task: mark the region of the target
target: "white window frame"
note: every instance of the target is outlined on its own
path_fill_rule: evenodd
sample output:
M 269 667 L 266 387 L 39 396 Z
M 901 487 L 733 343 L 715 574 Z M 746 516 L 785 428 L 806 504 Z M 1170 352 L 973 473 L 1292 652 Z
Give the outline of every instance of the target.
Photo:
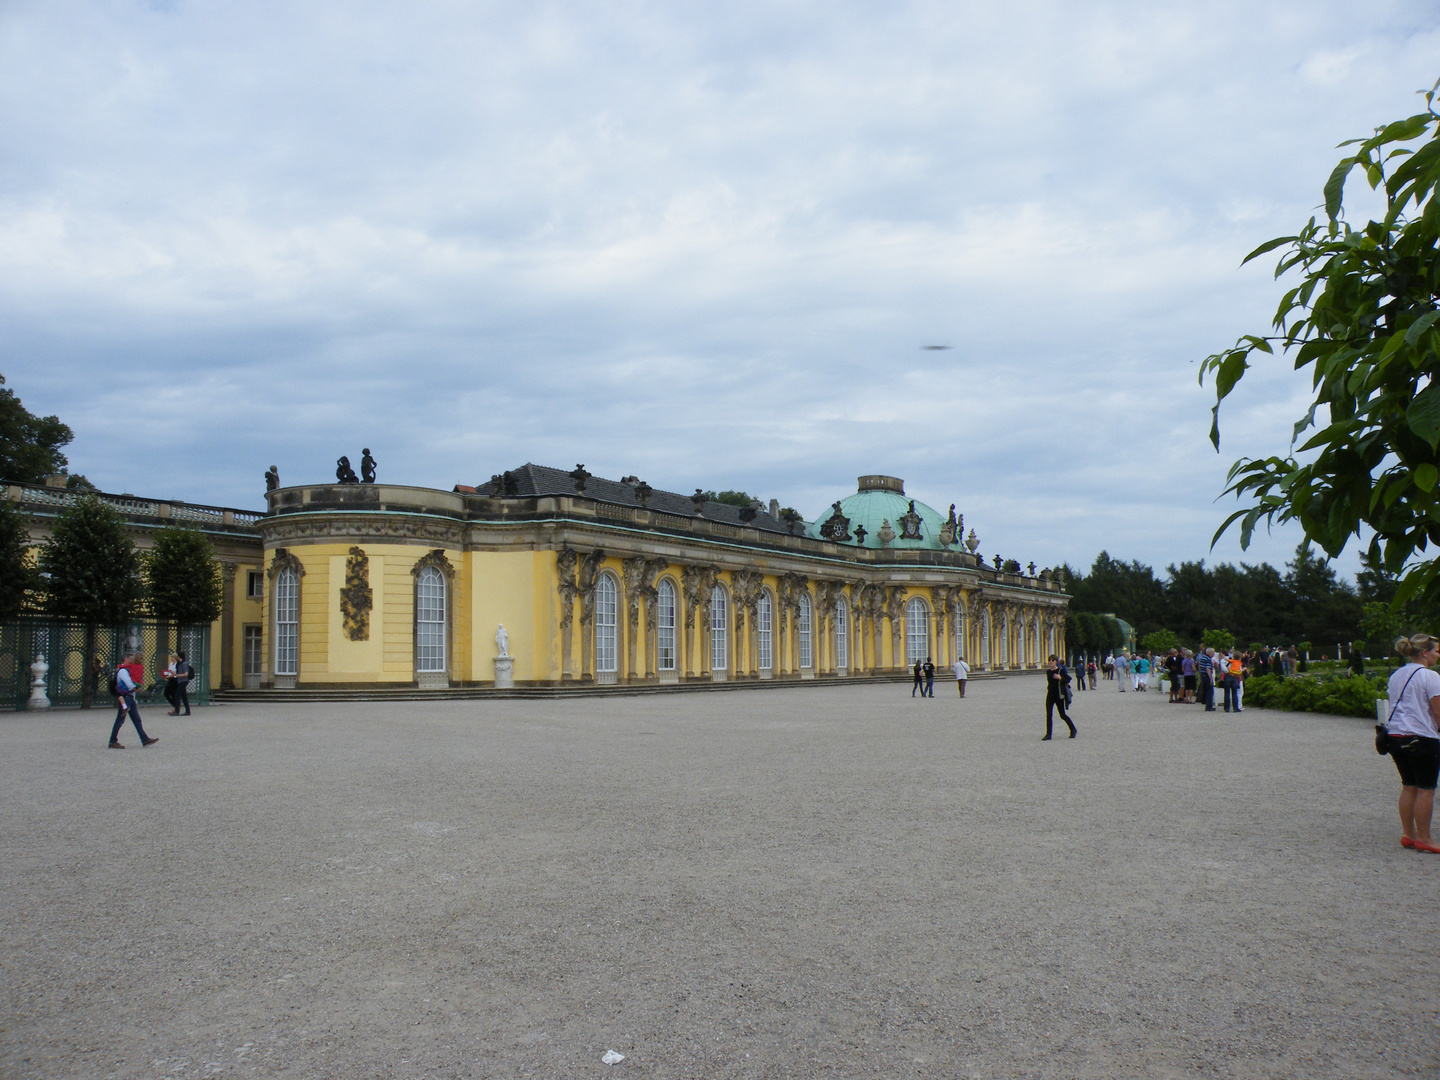
M 669 579 L 662 578 L 657 589 L 657 614 L 656 618 L 657 638 L 657 668 L 661 671 L 676 671 L 677 592 L 673 584 Z
M 415 660 L 417 673 L 433 674 L 446 672 L 448 668 L 447 634 L 448 586 L 444 573 L 436 566 L 424 566 L 415 578 Z
M 263 638 L 262 627 L 257 624 L 243 624 L 242 629 L 242 676 L 258 677 L 261 673 L 263 661 Z
M 257 600 L 263 599 L 263 584 L 264 576 L 262 571 L 247 571 L 246 598 Z
M 773 671 L 774 666 L 773 647 L 773 602 L 767 589 L 762 591 L 756 605 L 756 642 L 757 666 L 759 671 Z
M 710 610 L 710 633 L 711 671 L 728 672 L 728 629 L 729 625 L 728 612 L 728 594 L 723 586 L 717 584 L 712 591 Z
M 923 662 L 929 654 L 929 608 L 921 597 L 912 597 L 906 604 L 906 646 L 907 665 L 913 666 L 917 661 Z
M 797 633 L 799 656 L 799 666 L 803 671 L 814 668 L 812 628 L 813 626 L 811 601 L 808 592 L 802 592 L 799 601 L 797 619 Z
M 610 573 L 601 573 L 596 582 L 594 608 L 594 632 L 595 670 L 597 674 L 603 673 L 612 674 L 618 671 L 618 630 L 619 590 L 615 578 Z
M 848 670 L 848 603 L 843 596 L 837 599 L 835 609 L 835 646 L 836 668 L 842 670 Z
M 295 677 L 298 673 L 299 578 L 292 567 L 285 566 L 276 574 L 274 589 L 275 675 L 285 677 Z

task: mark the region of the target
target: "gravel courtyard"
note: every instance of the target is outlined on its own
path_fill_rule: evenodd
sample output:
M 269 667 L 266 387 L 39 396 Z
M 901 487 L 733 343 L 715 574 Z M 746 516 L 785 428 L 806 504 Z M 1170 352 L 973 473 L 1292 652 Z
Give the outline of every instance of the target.
M 147 716 L 158 747 L 107 751 L 109 713 L 0 714 L 3 857 L 0 1074 L 7 1077 L 694 1077 L 1383 1077 L 1440 1074 L 1440 858 L 1400 849 L 1394 766 L 1374 753 L 1366 721 L 1259 711 L 1228 716 L 1102 685 L 1074 703 L 1080 738 L 1041 743 L 1043 682 L 1034 676 L 973 683 L 963 703 L 945 682 L 934 701 L 911 700 L 908 686 L 876 685 L 582 700 L 213 707 L 186 719 Z

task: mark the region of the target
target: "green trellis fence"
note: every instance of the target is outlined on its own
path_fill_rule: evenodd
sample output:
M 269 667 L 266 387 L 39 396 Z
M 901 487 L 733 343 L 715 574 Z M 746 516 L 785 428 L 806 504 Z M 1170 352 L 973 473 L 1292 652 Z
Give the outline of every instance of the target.
M 87 657 L 85 624 L 36 616 L 23 616 L 0 626 L 0 709 L 24 709 L 32 691 L 30 665 L 42 653 L 50 667 L 46 678 L 47 694 L 53 708 L 81 705 L 85 678 L 91 662 Z M 187 689 L 192 704 L 210 704 L 209 651 L 210 625 L 183 626 L 177 629 L 150 618 L 138 618 L 118 627 L 95 627 L 92 655 L 100 658 L 104 672 L 98 683 L 94 701 L 95 708 L 110 708 L 113 702 L 106 687 L 108 676 L 123 655 L 137 651 L 143 656 L 145 677 L 138 699 L 142 702 L 163 702 L 163 683 L 157 683 L 156 675 L 165 668 L 170 650 L 183 650 L 197 673 Z

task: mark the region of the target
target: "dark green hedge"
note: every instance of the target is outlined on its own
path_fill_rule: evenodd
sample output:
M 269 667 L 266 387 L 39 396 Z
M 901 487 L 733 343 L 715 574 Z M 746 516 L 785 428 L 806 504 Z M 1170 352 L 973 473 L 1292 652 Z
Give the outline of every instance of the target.
M 1325 680 L 1308 677 L 1295 677 L 1284 679 L 1274 675 L 1265 675 L 1246 679 L 1244 686 L 1244 705 L 1292 711 L 1303 711 L 1369 718 L 1375 717 L 1375 701 L 1384 695 L 1383 685 L 1376 680 L 1356 676 Z

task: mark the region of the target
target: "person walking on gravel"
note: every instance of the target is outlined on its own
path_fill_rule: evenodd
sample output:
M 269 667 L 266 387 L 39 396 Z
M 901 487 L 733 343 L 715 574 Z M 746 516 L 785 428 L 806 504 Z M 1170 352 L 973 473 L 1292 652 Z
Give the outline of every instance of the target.
M 135 699 L 136 685 L 132 676 L 130 666 L 139 660 L 138 653 L 124 658 L 124 662 L 117 668 L 114 685 L 119 709 L 113 725 L 108 748 L 121 749 L 125 748 L 118 740 L 119 732 L 128 713 L 144 748 L 157 743 L 159 739 L 146 736 Z
M 1066 712 L 1064 695 L 1065 685 L 1069 678 L 1068 673 L 1060 666 L 1056 654 L 1050 654 L 1047 666 L 1046 722 L 1046 733 L 1041 741 L 1052 740 L 1053 720 L 1054 709 L 1058 709 L 1061 718 L 1069 728 L 1072 740 L 1077 734 L 1077 729 Z
M 968 677 L 968 667 L 961 656 L 952 667 L 956 678 L 958 689 L 958 697 L 965 698 L 966 684 Z
M 1389 679 L 1387 693 L 1391 706 L 1386 725 L 1387 749 L 1399 772 L 1402 784 L 1398 807 L 1402 825 L 1401 847 L 1440 854 L 1440 847 L 1432 842 L 1430 831 L 1437 777 L 1440 773 L 1440 738 L 1436 735 L 1440 720 L 1440 675 L 1431 670 L 1440 654 L 1440 641 L 1427 634 L 1397 639 L 1395 650 L 1406 662 Z

